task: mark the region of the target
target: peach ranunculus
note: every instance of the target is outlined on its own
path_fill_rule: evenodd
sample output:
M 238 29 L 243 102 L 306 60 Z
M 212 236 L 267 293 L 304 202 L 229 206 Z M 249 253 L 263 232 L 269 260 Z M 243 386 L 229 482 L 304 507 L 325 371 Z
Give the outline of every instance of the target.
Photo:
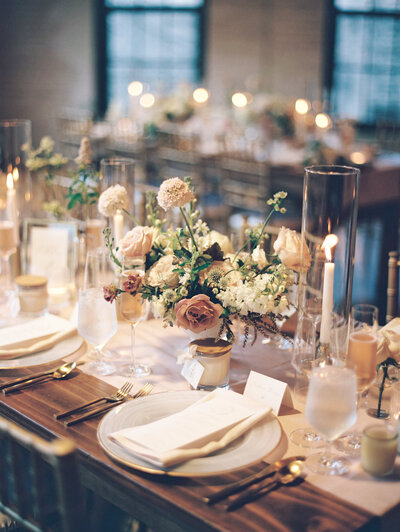
M 142 257 L 143 256 L 150 252 L 153 241 L 153 229 L 145 226 L 136 226 L 123 237 L 118 243 L 119 252 L 125 257 L 130 258 Z
M 223 307 L 218 304 L 214 304 L 207 295 L 199 294 L 189 299 L 184 299 L 178 302 L 175 306 L 175 310 L 177 326 L 191 331 L 195 333 L 199 333 L 216 326 L 223 311 Z
M 305 241 L 303 239 L 303 247 L 302 244 L 300 235 L 293 230 L 283 227 L 282 227 L 273 246 L 275 251 L 285 266 L 299 273 L 302 265 L 304 269 L 309 269 L 311 262 L 311 256 Z M 302 260 L 301 253 L 303 250 L 303 258 Z

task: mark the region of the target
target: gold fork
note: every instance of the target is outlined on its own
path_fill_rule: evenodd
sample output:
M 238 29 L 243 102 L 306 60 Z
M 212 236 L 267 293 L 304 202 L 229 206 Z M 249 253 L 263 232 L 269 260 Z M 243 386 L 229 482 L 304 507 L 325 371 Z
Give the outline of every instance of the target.
M 64 422 L 64 426 L 68 427 L 76 424 L 93 418 L 102 413 L 106 412 L 111 409 L 116 405 L 114 404 L 107 404 L 74 419 L 73 420 Z M 131 397 L 127 397 L 126 399 L 137 399 L 137 398 L 149 395 L 153 389 L 153 385 L 147 382 L 142 388 Z M 118 402 L 120 403 L 126 400 L 124 399 Z
M 126 381 L 117 391 L 112 394 L 108 396 L 104 396 L 90 402 L 81 405 L 77 407 L 54 415 L 55 419 L 59 420 L 65 417 L 69 416 L 89 407 L 102 402 L 113 403 L 122 401 L 129 393 L 134 385 L 130 381 Z

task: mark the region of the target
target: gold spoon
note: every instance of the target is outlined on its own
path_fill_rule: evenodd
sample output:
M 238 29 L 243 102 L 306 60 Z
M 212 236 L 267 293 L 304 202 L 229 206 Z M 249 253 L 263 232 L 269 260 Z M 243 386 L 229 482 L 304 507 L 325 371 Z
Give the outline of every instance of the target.
M 70 362 L 62 365 L 58 368 L 52 373 L 34 377 L 27 380 L 19 384 L 11 385 L 7 387 L 2 390 L 4 395 L 6 395 L 11 392 L 19 390 L 34 383 L 41 383 L 50 380 L 54 379 L 58 380 L 66 377 L 74 370 L 76 366 L 76 362 Z
M 271 488 L 276 485 L 286 485 L 293 482 L 301 475 L 303 468 L 303 462 L 299 460 L 294 460 L 285 465 L 275 473 L 273 477 L 265 480 L 257 485 L 252 486 L 238 497 L 225 508 L 228 512 L 236 509 L 251 501 L 257 495 L 267 487 L 269 492 Z

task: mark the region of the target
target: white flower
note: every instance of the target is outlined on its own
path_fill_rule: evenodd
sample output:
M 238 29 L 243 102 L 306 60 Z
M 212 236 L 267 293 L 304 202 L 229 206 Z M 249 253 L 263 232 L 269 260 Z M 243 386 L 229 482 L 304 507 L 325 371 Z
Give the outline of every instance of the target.
M 75 159 L 75 163 L 76 162 L 80 165 L 86 165 L 84 166 L 91 164 L 92 160 L 92 154 L 90 145 L 90 141 L 88 137 L 82 137 L 78 155 Z
M 299 272 L 302 265 L 304 269 L 308 269 L 311 263 L 311 256 L 305 241 L 302 242 L 300 236 L 293 230 L 283 227 L 282 227 L 275 242 L 274 242 L 273 247 L 284 265 L 293 270 Z M 303 252 L 303 257 L 300 256 Z
M 253 260 L 257 265 L 258 269 L 263 269 L 268 263 L 266 258 L 265 251 L 259 246 L 258 246 L 253 250 L 252 254 L 252 258 Z
M 69 161 L 62 155 L 63 154 L 57 153 L 53 155 L 52 155 L 48 161 L 48 165 L 56 167 L 59 167 L 67 163 Z
M 166 211 L 174 207 L 183 207 L 187 203 L 193 200 L 194 197 L 189 188 L 188 184 L 176 177 L 165 180 L 161 185 L 157 197 L 159 205 Z
M 179 284 L 179 274 L 173 271 L 176 267 L 175 263 L 174 265 L 175 257 L 172 255 L 165 255 L 158 260 L 149 270 L 146 275 L 146 284 L 147 284 L 153 287 L 163 287 L 166 285 L 170 288 L 176 288 Z
M 106 217 L 110 217 L 114 215 L 119 210 L 126 208 L 128 200 L 127 192 L 125 188 L 118 184 L 107 189 L 100 195 L 98 205 L 98 209 L 101 214 Z
M 52 138 L 48 136 L 44 136 L 40 141 L 39 149 L 42 151 L 51 152 L 54 148 L 54 142 Z

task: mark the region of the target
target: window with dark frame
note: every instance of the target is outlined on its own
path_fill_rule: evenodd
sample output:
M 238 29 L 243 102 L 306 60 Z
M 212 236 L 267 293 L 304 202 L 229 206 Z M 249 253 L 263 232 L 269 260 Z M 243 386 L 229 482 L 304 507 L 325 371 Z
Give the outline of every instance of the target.
M 331 109 L 338 117 L 355 119 L 359 124 L 371 126 L 381 123 L 400 123 L 400 0 L 332 0 L 333 26 L 333 40 L 331 92 Z
M 128 85 L 133 81 L 141 81 L 151 92 L 168 93 L 182 82 L 196 85 L 202 80 L 204 68 L 204 23 L 206 0 L 104 0 L 105 38 L 105 78 L 107 92 L 104 96 L 107 107 L 113 102 L 126 112 L 129 105 Z

